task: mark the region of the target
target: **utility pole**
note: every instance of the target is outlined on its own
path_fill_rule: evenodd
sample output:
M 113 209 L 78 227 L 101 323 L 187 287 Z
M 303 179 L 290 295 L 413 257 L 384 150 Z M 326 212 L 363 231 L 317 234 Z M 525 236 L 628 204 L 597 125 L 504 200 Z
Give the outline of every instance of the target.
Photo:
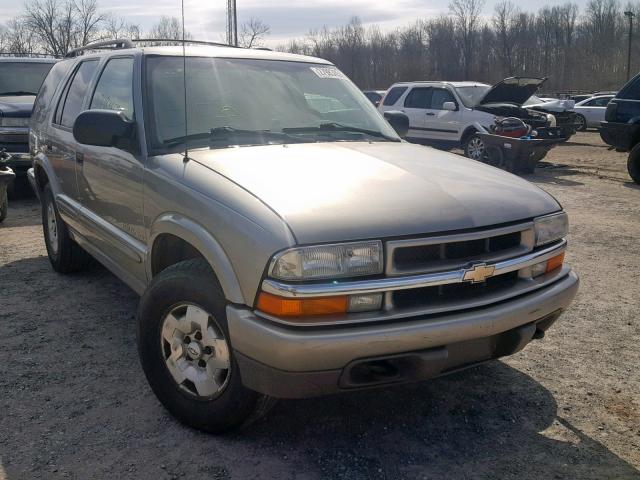
M 238 46 L 237 16 L 236 4 L 236 0 L 227 0 L 227 43 L 230 45 Z
M 627 82 L 630 78 L 631 64 L 631 50 L 632 46 L 633 26 L 633 19 L 636 15 L 631 11 L 625 11 L 623 14 L 629 18 L 629 23 L 628 46 L 627 70 Z

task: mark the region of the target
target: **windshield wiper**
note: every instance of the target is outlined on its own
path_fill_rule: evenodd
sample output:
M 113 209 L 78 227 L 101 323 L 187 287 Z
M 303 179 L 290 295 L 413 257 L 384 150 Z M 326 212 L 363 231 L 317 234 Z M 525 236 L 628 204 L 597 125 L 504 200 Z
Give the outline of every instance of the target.
M 279 140 L 281 141 L 285 139 L 300 142 L 300 140 L 290 136 L 285 133 L 274 132 L 269 130 L 252 130 L 238 129 L 227 126 L 212 128 L 209 132 L 205 132 L 172 138 L 162 141 L 165 146 L 172 146 L 184 143 L 191 140 L 208 140 L 212 143 L 223 142 L 230 142 L 231 138 L 238 137 L 256 137 L 262 140 Z
M 308 127 L 299 127 L 283 128 L 282 131 L 286 133 L 294 134 L 301 133 L 309 133 L 318 132 L 322 133 L 345 132 L 361 133 L 367 135 L 378 138 L 383 138 L 390 141 L 398 142 L 400 140 L 387 135 L 379 131 L 362 128 L 343 124 L 335 122 L 326 122 L 328 123 L 323 123 L 318 126 Z
M 8 92 L 4 92 L 0 93 L 0 96 L 27 96 L 27 95 L 31 96 L 35 96 L 38 94 L 33 92 L 27 91 L 10 91 Z

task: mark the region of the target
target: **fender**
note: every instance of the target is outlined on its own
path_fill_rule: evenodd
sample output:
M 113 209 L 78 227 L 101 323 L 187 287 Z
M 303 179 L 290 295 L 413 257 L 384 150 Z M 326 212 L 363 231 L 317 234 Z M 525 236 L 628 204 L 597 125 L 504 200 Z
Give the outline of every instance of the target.
M 195 247 L 209 263 L 217 277 L 227 300 L 233 303 L 240 304 L 246 304 L 235 272 L 223 248 L 211 234 L 202 226 L 189 218 L 177 213 L 165 213 L 156 219 L 151 228 L 148 244 L 145 266 L 148 282 L 153 276 L 151 259 L 153 246 L 156 239 L 160 234 L 171 234 L 181 238 Z
M 34 174 L 38 170 L 36 169 L 40 168 L 44 171 L 47 177 L 53 193 L 55 199 L 57 194 L 61 191 L 59 183 L 47 156 L 44 153 L 40 152 L 33 157 Z M 39 189 L 43 189 L 43 185 L 40 185 L 38 181 L 38 175 L 35 175 L 36 184 Z

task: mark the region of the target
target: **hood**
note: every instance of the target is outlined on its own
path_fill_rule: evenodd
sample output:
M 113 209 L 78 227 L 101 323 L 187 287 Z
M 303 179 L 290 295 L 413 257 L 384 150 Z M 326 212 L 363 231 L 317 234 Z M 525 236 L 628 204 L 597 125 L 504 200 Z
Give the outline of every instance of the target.
M 300 244 L 418 235 L 489 226 L 523 220 L 560 210 L 560 206 L 552 197 L 532 184 L 516 176 L 460 156 L 421 146 L 405 143 L 381 142 L 367 143 L 335 142 L 328 143 L 297 144 L 190 151 L 190 157 L 234 182 L 265 203 L 287 223 Z
M 568 111 L 573 109 L 575 105 L 575 101 L 571 100 L 564 100 L 559 99 L 543 102 L 536 102 L 529 104 L 528 101 L 525 105 L 526 107 L 541 111 L 558 113 Z
M 0 115 L 7 117 L 30 117 L 33 107 L 35 99 L 35 96 L 31 95 L 26 95 L 24 96 L 0 96 Z
M 482 105 L 498 103 L 508 103 L 517 105 L 521 105 L 527 101 L 531 96 L 535 94 L 540 87 L 546 80 L 546 78 L 511 77 L 505 79 L 491 87 L 476 105 Z

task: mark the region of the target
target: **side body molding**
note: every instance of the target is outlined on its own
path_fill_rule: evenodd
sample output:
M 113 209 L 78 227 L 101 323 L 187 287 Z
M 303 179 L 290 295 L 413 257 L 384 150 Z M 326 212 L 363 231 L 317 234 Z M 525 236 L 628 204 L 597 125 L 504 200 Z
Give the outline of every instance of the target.
M 177 213 L 165 213 L 156 219 L 151 228 L 148 243 L 148 255 L 146 261 L 146 269 L 148 281 L 153 277 L 152 264 L 153 245 L 157 237 L 162 234 L 171 234 L 181 238 L 191 244 L 204 256 L 211 266 L 219 281 L 227 300 L 233 303 L 242 304 L 246 303 L 235 272 L 223 248 L 211 234 L 203 227 L 191 219 Z

